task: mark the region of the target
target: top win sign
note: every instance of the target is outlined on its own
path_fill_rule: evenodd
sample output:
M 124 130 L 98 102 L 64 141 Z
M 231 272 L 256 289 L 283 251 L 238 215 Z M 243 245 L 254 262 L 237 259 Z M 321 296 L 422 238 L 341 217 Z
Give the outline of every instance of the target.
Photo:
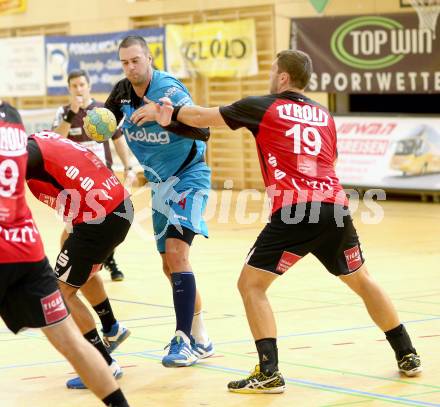
M 433 50 L 433 32 L 428 29 L 406 28 L 400 23 L 393 19 L 377 16 L 355 18 L 341 25 L 333 34 L 331 38 L 331 49 L 335 57 L 348 66 L 361 69 L 379 69 L 391 66 L 402 60 L 405 55 L 432 54 Z
M 420 29 L 416 13 L 384 16 L 374 16 L 299 19 L 292 21 L 292 46 L 305 51 L 310 54 L 314 63 L 314 70 L 309 89 L 315 91 L 362 93 L 369 92 L 383 93 L 440 92 L 440 60 L 437 56 L 440 52 L 440 36 L 429 29 Z

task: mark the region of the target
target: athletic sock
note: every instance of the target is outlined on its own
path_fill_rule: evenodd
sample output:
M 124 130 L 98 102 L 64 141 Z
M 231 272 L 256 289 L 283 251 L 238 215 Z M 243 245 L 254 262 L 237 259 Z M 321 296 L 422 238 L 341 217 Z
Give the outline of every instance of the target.
M 105 259 L 104 263 L 109 263 L 113 261 L 114 261 L 114 251 Z
M 110 366 L 113 361 L 111 357 L 107 351 L 96 329 L 94 329 L 90 331 L 83 335 L 86 340 L 90 343 L 99 351 L 106 361 L 109 366 Z
M 118 389 L 103 399 L 102 400 L 105 405 L 111 407 L 129 407 L 129 405 L 124 395 L 121 390 L 122 389 Z
M 411 340 L 408 334 L 404 325 L 401 324 L 396 327 L 386 332 L 385 331 L 386 338 L 395 352 L 396 359 L 399 361 L 406 355 L 412 353 L 416 354 L 416 351 L 412 344 Z
M 194 276 L 192 272 L 180 272 L 178 273 L 172 273 L 171 277 L 173 292 L 173 296 L 176 319 L 176 331 L 180 330 L 186 334 L 189 339 L 190 336 L 195 304 L 196 285 Z
M 202 311 L 199 312 L 194 314 L 193 317 L 192 325 L 191 330 L 191 334 L 194 338 L 196 342 L 197 343 L 201 344 L 206 345 L 209 343 L 209 337 L 204 324 L 202 313 Z
M 263 338 L 255 341 L 259 357 L 260 371 L 267 376 L 271 376 L 274 372 L 278 371 L 278 351 L 276 342 L 276 338 Z
M 108 298 L 106 298 L 103 302 L 95 306 L 93 306 L 93 308 L 99 317 L 100 320 L 103 328 L 103 333 L 108 333 L 111 329 L 114 323 L 116 323 L 116 320 L 113 313 L 111 305 Z

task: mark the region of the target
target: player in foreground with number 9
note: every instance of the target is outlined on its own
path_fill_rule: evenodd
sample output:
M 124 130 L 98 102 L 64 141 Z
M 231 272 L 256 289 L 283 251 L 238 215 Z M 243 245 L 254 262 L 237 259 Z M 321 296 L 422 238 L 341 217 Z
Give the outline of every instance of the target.
M 27 328 L 41 328 L 51 343 L 72 365 L 94 392 L 107 406 L 120 407 L 128 407 L 128 404 L 102 357 L 81 335 L 77 327 L 70 317 L 58 287 L 57 282 L 44 252 L 42 241 L 25 198 L 25 180 L 27 157 L 27 137 L 19 114 L 13 107 L 0 101 L 0 274 L 2 281 L 0 288 L 0 315 L 10 330 L 16 333 Z
M 312 63 L 308 55 L 300 51 L 287 50 L 279 53 L 272 66 L 270 77 L 270 95 L 244 98 L 228 106 L 208 108 L 193 106 L 173 107 L 168 99 L 163 98 L 161 105 L 151 103 L 150 114 L 147 119 L 158 121 L 163 127 L 174 119 L 193 127 L 228 126 L 233 130 L 243 127 L 249 129 L 255 137 L 262 172 L 267 191 L 272 201 L 272 213 L 270 221 L 260 234 L 248 255 L 239 279 L 238 285 L 259 356 L 259 364 L 251 375 L 246 379 L 230 382 L 228 386 L 230 391 L 244 393 L 279 393 L 284 391 L 285 383 L 278 369 L 278 355 L 276 341 L 276 324 L 266 293 L 267 289 L 277 277 L 281 275 L 308 253 L 315 255 L 330 273 L 337 276 L 362 298 L 372 319 L 384 333 L 395 353 L 399 370 L 408 376 L 413 376 L 422 370 L 419 357 L 388 296 L 369 274 L 365 265 L 358 237 L 348 210 L 348 201 L 335 173 L 334 164 L 337 157 L 336 131 L 333 119 L 327 110 L 303 94 L 312 73 Z
M 29 137 L 27 148 L 29 156 L 27 167 L 26 178 L 30 190 L 39 200 L 62 213 L 64 222 L 73 224 L 72 231 L 64 242 L 54 269 L 62 293 L 75 321 L 86 339 L 101 353 L 117 379 L 122 376 L 122 370 L 109 354 L 128 336 L 129 331 L 115 320 L 112 309 L 101 279 L 96 275 L 105 260 L 126 237 L 133 218 L 133 207 L 127 192 L 113 173 L 92 151 L 81 145 L 52 132 L 40 132 Z M 97 331 L 93 317 L 85 305 L 77 295 L 79 288 L 91 304 L 98 304 L 97 312 L 103 326 L 103 332 L 109 332 L 111 326 L 119 326 L 115 337 L 104 336 L 104 344 Z M 82 389 L 87 387 L 78 376 L 67 382 L 67 388 Z M 98 312 L 103 308 L 107 312 Z

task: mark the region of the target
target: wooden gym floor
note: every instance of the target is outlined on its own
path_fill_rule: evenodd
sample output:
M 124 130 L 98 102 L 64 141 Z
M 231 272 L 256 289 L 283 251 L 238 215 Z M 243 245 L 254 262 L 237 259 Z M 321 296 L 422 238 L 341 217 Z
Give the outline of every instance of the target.
M 126 276 L 125 282 L 110 282 L 108 271 L 102 271 L 116 316 L 131 329 L 132 334 L 114 355 L 125 370 L 120 383 L 132 406 L 179 406 L 183 407 L 206 406 L 268 406 L 333 407 L 358 405 L 364 407 L 396 405 L 423 406 L 440 406 L 440 252 L 440 205 L 430 203 L 389 201 L 381 203 L 384 213 L 384 221 L 374 225 L 362 223 L 360 210 L 354 216 L 369 269 L 391 296 L 423 360 L 424 371 L 419 378 L 407 378 L 399 375 L 392 352 L 382 333 L 372 323 L 361 301 L 336 278 L 328 274 L 314 258 L 308 256 L 275 282 L 269 293 L 278 324 L 280 368 L 287 382 L 287 391 L 281 395 L 240 395 L 227 392 L 226 383 L 247 374 L 258 361 L 236 284 L 244 258 L 262 226 L 262 222 L 240 225 L 235 219 L 235 208 L 228 219 L 224 213 L 210 221 L 210 239 L 195 238 L 191 259 L 204 303 L 204 319 L 216 347 L 216 355 L 190 368 L 166 369 L 159 363 L 164 348 L 173 334 L 175 321 L 170 287 L 161 270 L 161 263 L 155 249 L 145 191 L 138 190 L 134 196 L 138 219 L 122 246 L 117 250 L 116 259 Z M 51 347 L 39 331 L 29 330 L 14 337 L 0 321 L 0 407 L 97 406 L 101 404 L 86 390 L 67 390 L 64 382 L 73 376 L 72 368 Z M 57 256 L 59 236 L 62 226 L 49 208 L 29 198 L 34 215 L 44 239 L 47 253 L 52 264 Z M 261 201 L 248 204 L 248 211 L 259 210 Z

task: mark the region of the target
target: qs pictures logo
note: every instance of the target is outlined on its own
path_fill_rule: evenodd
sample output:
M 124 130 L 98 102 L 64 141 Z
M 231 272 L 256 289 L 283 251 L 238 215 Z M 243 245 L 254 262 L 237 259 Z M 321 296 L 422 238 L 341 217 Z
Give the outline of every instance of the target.
M 406 28 L 399 22 L 390 18 L 378 16 L 366 16 L 351 19 L 338 27 L 331 37 L 331 49 L 336 58 L 345 64 L 354 68 L 363 69 L 379 69 L 388 67 L 400 61 L 407 55 L 432 54 L 433 32 L 428 29 Z

